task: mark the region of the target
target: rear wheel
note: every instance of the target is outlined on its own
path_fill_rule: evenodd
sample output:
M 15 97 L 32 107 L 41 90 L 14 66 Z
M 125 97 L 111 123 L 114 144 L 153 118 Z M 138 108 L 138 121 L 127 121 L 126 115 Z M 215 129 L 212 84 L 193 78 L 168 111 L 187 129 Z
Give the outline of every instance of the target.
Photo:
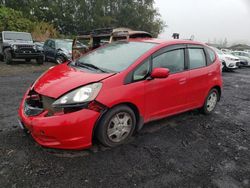
M 227 71 L 226 63 L 224 62 L 222 62 L 222 70 L 223 72 Z
M 133 133 L 135 129 L 136 123 L 136 118 L 134 113 L 132 109 L 125 105 L 121 105 L 114 108 L 107 112 L 101 120 L 97 128 L 97 137 L 100 142 L 104 145 L 110 147 L 114 147 L 124 143 L 130 138 Z
M 41 57 L 36 59 L 38 65 L 39 64 L 40 65 L 44 63 L 44 59 L 45 58 Z
M 219 99 L 219 94 L 217 89 L 212 89 L 209 93 L 207 97 L 203 107 L 201 108 L 203 109 L 201 109 L 204 114 L 209 114 L 213 112 L 216 106 Z
M 9 50 L 7 49 L 5 49 L 4 52 L 4 62 L 7 64 L 11 64 L 12 62 L 12 56 Z

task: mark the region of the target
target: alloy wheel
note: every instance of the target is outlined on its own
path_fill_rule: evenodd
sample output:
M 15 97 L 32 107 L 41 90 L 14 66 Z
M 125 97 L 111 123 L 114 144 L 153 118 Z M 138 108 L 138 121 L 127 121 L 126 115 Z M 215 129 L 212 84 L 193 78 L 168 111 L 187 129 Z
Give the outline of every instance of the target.
M 122 141 L 127 138 L 127 137 L 130 133 L 132 129 L 133 123 L 132 118 L 130 114 L 126 112 L 121 112 L 114 115 L 109 122 L 108 128 L 107 131 L 108 138 L 113 142 L 115 142 L 117 143 Z
M 207 106 L 207 111 L 209 112 L 213 111 L 217 103 L 218 99 L 217 93 L 215 91 L 211 93 L 210 94 L 207 99 L 206 108 Z

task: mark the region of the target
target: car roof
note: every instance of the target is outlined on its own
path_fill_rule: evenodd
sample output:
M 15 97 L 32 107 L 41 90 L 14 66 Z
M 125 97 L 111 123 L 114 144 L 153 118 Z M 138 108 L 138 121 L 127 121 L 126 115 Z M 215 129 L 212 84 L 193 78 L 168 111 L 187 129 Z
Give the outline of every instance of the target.
M 190 40 L 184 40 L 176 39 L 168 40 L 164 39 L 152 38 L 138 38 L 136 39 L 129 39 L 129 41 L 142 42 L 154 43 L 158 44 L 167 45 L 182 44 L 186 44 L 197 45 L 208 46 L 202 43 Z
M 24 32 L 12 31 L 2 31 L 2 33 L 22 33 L 31 34 L 28 32 Z

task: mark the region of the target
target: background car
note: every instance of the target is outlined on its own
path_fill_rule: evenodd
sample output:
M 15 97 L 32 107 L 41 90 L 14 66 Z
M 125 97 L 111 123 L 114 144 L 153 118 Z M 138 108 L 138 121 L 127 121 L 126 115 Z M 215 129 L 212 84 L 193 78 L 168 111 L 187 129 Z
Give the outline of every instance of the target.
M 26 32 L 25 32 L 4 31 L 0 33 L 0 53 L 1 59 L 2 57 L 6 64 L 10 64 L 12 63 L 14 59 L 25 59 L 26 62 L 28 62 L 32 59 L 36 59 L 36 60 L 38 64 L 42 64 L 44 61 L 44 56 L 43 52 L 33 41 L 31 34 Z
M 72 60 L 73 59 L 74 60 L 78 58 L 84 54 L 88 52 L 106 44 L 114 42 L 120 40 L 127 40 L 130 38 L 134 38 L 132 39 L 139 38 L 152 38 L 152 36 L 150 33 L 143 31 L 137 31 L 127 28 L 114 28 L 116 29 L 110 28 L 104 28 L 100 29 L 96 29 L 91 31 L 85 31 L 79 32 L 79 35 L 75 37 L 72 48 L 73 54 Z M 83 44 L 81 45 L 78 44 Z
M 72 56 L 72 46 L 73 40 L 67 39 L 49 39 L 44 43 L 43 50 L 44 48 L 45 59 L 48 61 L 53 61 L 59 64 L 63 63 L 66 61 L 71 60 Z
M 242 66 L 245 66 L 250 65 L 250 53 L 249 53 L 242 51 L 233 51 L 235 52 L 231 52 L 231 54 L 239 58 Z
M 44 52 L 43 45 L 44 47 L 44 42 L 39 42 L 35 41 L 34 43 L 37 47 L 37 49 L 38 49 L 42 52 Z
M 222 70 L 225 71 L 231 71 L 238 68 L 238 67 L 240 63 L 240 59 L 238 57 L 234 56 L 233 55 L 222 51 L 217 48 L 213 47 L 211 47 L 217 54 L 222 64 Z

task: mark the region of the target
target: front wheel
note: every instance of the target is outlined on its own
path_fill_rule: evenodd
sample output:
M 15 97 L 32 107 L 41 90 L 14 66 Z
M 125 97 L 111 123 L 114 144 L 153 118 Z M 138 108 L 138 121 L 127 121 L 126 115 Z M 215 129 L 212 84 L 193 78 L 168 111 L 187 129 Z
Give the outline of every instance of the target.
M 204 114 L 209 114 L 213 112 L 216 106 L 219 99 L 219 94 L 217 89 L 212 89 L 209 93 L 203 106 L 202 109 L 201 109 Z
M 135 129 L 136 123 L 136 118 L 134 113 L 132 109 L 125 105 L 121 105 L 114 108 L 107 112 L 101 120 L 97 128 L 97 137 L 100 142 L 104 145 L 110 147 L 114 147 L 120 145 L 124 143 L 130 138 L 133 133 Z
M 61 64 L 65 62 L 66 61 L 64 57 L 62 56 L 57 56 L 56 58 L 56 62 L 57 64 Z
M 3 61 L 4 59 L 4 57 L 1 53 L 0 55 L 0 61 Z
M 227 71 L 227 67 L 225 62 L 222 62 L 222 70 L 223 72 Z
M 11 64 L 12 62 L 12 56 L 9 50 L 7 48 L 4 52 L 4 62 L 7 64 Z

